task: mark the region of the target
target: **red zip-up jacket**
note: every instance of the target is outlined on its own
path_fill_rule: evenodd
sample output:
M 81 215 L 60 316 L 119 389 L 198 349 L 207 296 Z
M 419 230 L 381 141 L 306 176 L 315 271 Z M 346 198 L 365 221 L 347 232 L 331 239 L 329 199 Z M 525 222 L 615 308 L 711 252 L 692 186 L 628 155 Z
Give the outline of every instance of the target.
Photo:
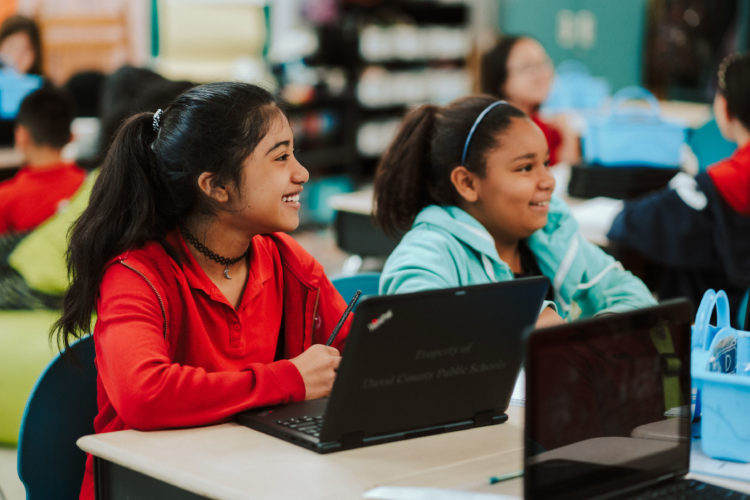
M 129 251 L 115 258 L 106 268 L 100 288 L 94 337 L 96 354 L 98 413 L 93 424 L 97 433 L 129 429 L 145 430 L 204 425 L 224 421 L 247 408 L 304 400 L 304 383 L 297 369 L 288 359 L 297 356 L 314 343 L 324 343 L 346 307 L 346 303 L 325 275 L 322 266 L 288 235 L 278 233 L 254 236 L 249 259 L 250 275 L 238 307 L 234 308 L 202 270 L 177 230 L 167 236 L 167 242 L 179 255 L 181 263 L 176 262 L 158 242 L 149 242 L 142 248 Z M 92 458 L 88 457 L 80 498 L 94 498 Z M 332 345 L 341 351 L 351 322 L 351 316 Z M 284 359 L 275 360 L 278 351 Z M 284 346 L 276 348 L 280 338 Z

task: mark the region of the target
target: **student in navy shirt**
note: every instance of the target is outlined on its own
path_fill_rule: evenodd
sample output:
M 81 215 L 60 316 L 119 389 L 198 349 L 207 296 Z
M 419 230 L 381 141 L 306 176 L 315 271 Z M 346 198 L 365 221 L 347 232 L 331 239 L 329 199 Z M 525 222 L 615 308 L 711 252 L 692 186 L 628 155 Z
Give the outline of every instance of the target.
M 728 140 L 737 143 L 738 147 L 732 156 L 713 165 L 695 177 L 680 173 L 662 190 L 625 204 L 624 208 L 614 219 L 608 235 L 609 241 L 643 255 L 656 269 L 656 275 L 645 280 L 661 299 L 686 295 L 697 306 L 706 288 L 722 289 L 727 292 L 732 310 L 737 311 L 750 282 L 750 96 L 750 54 L 733 54 L 724 59 L 718 70 L 718 84 L 713 107 L 721 133 Z

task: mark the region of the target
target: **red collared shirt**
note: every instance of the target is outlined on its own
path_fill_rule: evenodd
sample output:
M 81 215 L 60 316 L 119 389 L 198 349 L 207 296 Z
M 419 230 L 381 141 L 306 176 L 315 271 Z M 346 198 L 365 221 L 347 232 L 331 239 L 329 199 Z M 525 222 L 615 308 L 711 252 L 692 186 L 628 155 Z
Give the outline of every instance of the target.
M 60 164 L 42 168 L 23 167 L 13 178 L 0 183 L 0 234 L 14 232 L 18 233 L 28 231 L 34 228 L 56 213 L 61 203 L 71 198 L 81 185 L 86 175 L 84 170 L 74 164 Z
M 559 150 L 562 144 L 562 135 L 560 131 L 552 125 L 542 120 L 538 114 L 534 114 L 530 118 L 542 131 L 547 141 L 550 154 L 549 161 L 549 165 L 553 165 L 557 164 Z
M 750 216 L 750 141 L 748 143 L 740 147 L 728 158 L 709 167 L 707 171 L 718 191 L 727 203 L 737 212 L 746 216 Z
M 94 423 L 96 433 L 135 428 L 140 430 L 201 425 L 222 421 L 247 408 L 303 400 L 305 395 L 304 383 L 297 369 L 288 359 L 298 355 L 313 343 L 324 343 L 347 305 L 324 274 L 322 266 L 286 234 L 260 235 L 253 238 L 249 261 L 249 278 L 238 307 L 232 307 L 191 255 L 179 233 L 174 230 L 166 240 L 180 256 L 181 264 L 172 259 L 160 244 L 150 241 L 143 248 L 127 252 L 114 260 L 106 270 L 101 284 L 94 335 L 98 376 L 98 413 Z M 80 498 L 93 498 L 93 469 L 89 458 Z M 349 326 L 350 318 L 333 345 L 341 350 Z M 283 343 L 280 350 L 286 359 L 274 360 L 280 337 Z

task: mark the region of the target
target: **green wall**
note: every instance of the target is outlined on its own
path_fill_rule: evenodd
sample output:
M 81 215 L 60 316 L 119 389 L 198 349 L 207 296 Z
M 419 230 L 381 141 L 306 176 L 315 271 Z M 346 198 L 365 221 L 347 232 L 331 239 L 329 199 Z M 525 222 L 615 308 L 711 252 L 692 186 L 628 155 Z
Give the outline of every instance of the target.
M 543 44 L 556 65 L 565 59 L 577 59 L 585 63 L 593 75 L 608 78 L 613 92 L 627 85 L 642 85 L 642 65 L 645 42 L 645 35 L 648 0 L 501 0 L 499 12 L 499 27 L 503 34 L 527 34 L 535 37 Z

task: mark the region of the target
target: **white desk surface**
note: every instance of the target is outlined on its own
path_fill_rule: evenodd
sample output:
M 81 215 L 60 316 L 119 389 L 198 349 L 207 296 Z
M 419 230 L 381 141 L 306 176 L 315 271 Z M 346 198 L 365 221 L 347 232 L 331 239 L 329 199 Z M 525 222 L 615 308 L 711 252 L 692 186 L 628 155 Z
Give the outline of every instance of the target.
M 667 118 L 679 120 L 691 128 L 698 128 L 704 124 L 712 118 L 712 110 L 710 104 L 682 101 L 660 101 L 659 105 L 662 115 Z
M 345 211 L 365 215 L 370 215 L 373 207 L 373 187 L 369 185 L 350 193 L 345 193 L 333 195 L 328 198 L 328 203 L 331 208 L 338 211 Z
M 77 440 L 80 448 L 101 458 L 198 494 L 220 499 L 265 498 L 356 499 L 375 487 L 441 488 L 463 492 L 522 497 L 521 477 L 490 485 L 489 477 L 520 472 L 522 468 L 524 408 L 513 406 L 508 409 L 509 419 L 506 423 L 321 455 L 271 436 L 233 423 L 186 429 L 144 432 L 132 430 L 85 436 Z M 705 474 L 691 473 L 689 477 L 750 493 L 750 483 Z M 750 468 L 750 464 L 733 464 L 712 460 L 713 464 Z M 695 461 L 697 452 L 705 460 L 710 460 L 694 449 L 691 461 Z
M 221 499 L 258 498 L 355 499 L 376 486 L 412 486 L 450 488 L 459 490 L 521 496 L 523 482 L 518 478 L 493 485 L 489 484 L 489 477 L 521 470 L 523 408 L 510 407 L 508 423 L 384 444 L 322 455 L 257 431 L 232 423 L 188 429 L 143 432 L 132 430 L 85 436 L 78 440 L 79 447 L 99 457 L 195 493 Z
M 23 155 L 12 147 L 0 147 L 0 169 L 9 168 L 13 168 L 20 167 L 23 160 Z

